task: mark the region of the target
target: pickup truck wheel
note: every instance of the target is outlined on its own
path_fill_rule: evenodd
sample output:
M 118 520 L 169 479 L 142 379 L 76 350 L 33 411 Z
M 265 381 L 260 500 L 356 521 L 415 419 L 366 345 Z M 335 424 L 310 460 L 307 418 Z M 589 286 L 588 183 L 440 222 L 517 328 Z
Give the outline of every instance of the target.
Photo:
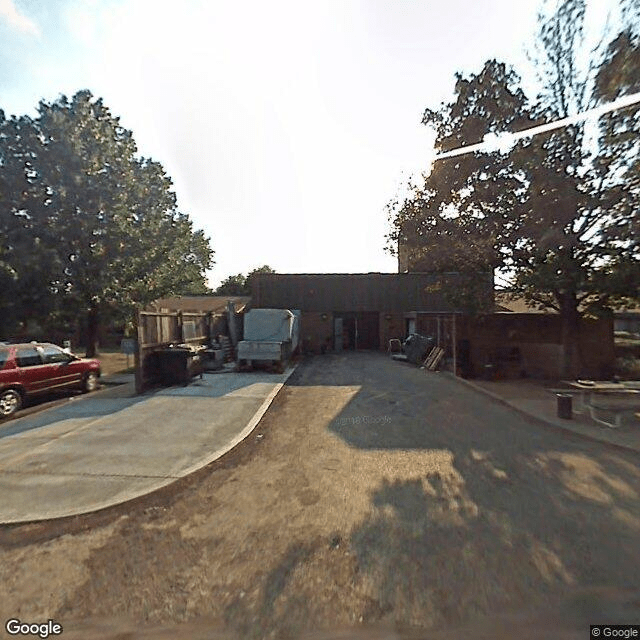
M 0 393 L 0 418 L 9 417 L 19 410 L 22 405 L 22 396 L 16 389 L 9 389 Z
M 93 372 L 89 372 L 85 377 L 83 381 L 83 392 L 88 393 L 94 391 L 98 388 L 98 375 Z

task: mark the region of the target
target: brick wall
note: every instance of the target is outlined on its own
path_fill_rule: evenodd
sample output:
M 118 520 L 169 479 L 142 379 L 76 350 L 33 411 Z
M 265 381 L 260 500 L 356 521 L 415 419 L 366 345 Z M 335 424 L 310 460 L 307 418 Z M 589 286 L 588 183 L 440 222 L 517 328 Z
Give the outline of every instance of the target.
M 381 312 L 379 315 L 380 349 L 385 351 L 388 347 L 389 340 L 395 338 L 402 340 L 404 339 L 404 315 L 401 313 L 391 313 Z
M 582 362 L 585 369 L 584 373 L 585 377 L 604 379 L 610 378 L 613 373 L 613 368 L 615 357 L 615 348 L 613 330 L 613 315 L 604 318 L 594 319 L 581 319 L 580 347 Z
M 333 314 L 329 312 L 302 312 L 301 316 L 300 335 L 301 346 L 303 353 L 321 353 L 324 346 L 327 350 L 333 350 Z
M 497 351 L 507 351 L 512 348 L 518 348 L 522 357 L 520 364 L 511 363 L 505 368 L 511 376 L 523 373 L 529 376 L 544 378 L 559 378 L 562 374 L 563 353 L 561 317 L 556 314 L 504 314 L 490 315 L 467 321 L 458 336 L 470 339 L 474 375 L 481 375 L 485 365 L 495 359 Z M 591 378 L 605 378 L 610 374 L 614 359 L 613 322 L 611 317 L 590 320 L 582 319 L 580 325 L 580 344 L 583 369 L 579 375 Z

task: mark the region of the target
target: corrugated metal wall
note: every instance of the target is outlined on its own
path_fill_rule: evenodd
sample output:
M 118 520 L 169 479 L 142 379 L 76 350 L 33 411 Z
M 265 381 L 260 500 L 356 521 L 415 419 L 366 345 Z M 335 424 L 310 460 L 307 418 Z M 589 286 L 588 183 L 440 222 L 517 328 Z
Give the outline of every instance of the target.
M 455 286 L 457 274 L 436 275 L 424 273 L 407 273 L 389 274 L 374 273 L 370 274 L 256 274 L 253 286 L 253 308 L 293 308 L 305 311 L 390 311 L 452 312 L 456 311 L 446 299 L 445 291 Z M 491 274 L 478 274 L 478 278 L 486 281 L 487 296 L 493 297 L 493 279 Z

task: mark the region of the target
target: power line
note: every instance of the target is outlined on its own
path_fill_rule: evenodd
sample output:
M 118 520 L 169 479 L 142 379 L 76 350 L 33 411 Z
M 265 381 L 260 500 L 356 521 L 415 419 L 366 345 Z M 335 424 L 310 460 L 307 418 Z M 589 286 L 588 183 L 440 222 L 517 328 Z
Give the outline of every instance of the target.
M 578 114 L 513 133 L 507 132 L 502 132 L 498 134 L 491 133 L 486 135 L 481 143 L 459 147 L 436 155 L 432 161 L 440 160 L 478 151 L 483 152 L 501 151 L 505 152 L 519 140 L 531 137 L 535 135 L 564 127 L 582 121 L 598 117 L 610 112 L 627 107 L 640 102 L 640 91 L 620 98 L 604 105 L 586 110 Z

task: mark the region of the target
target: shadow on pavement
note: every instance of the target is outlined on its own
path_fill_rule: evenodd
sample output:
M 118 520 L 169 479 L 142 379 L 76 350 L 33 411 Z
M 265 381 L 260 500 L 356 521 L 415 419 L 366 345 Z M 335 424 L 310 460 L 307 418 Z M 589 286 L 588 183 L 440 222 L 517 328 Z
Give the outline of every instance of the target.
M 50 427 L 67 420 L 77 419 L 96 418 L 113 414 L 143 401 L 145 397 L 125 398 L 102 398 L 99 396 L 83 398 L 81 402 L 69 402 L 36 415 L 19 417 L 5 423 L 0 423 L 0 439 L 9 436 L 41 428 Z
M 357 559 L 359 580 L 368 585 L 379 614 L 364 622 L 389 621 L 388 611 L 393 611 L 392 622 L 439 629 L 511 607 L 548 603 L 577 590 L 604 586 L 619 589 L 635 589 L 640 569 L 640 469 L 637 455 L 616 452 L 567 434 L 552 432 L 438 374 L 401 366 L 370 353 L 328 357 L 300 371 L 293 385 L 360 385 L 360 391 L 327 428 L 350 446 L 360 451 L 437 452 L 449 462 L 425 473 L 418 469 L 412 480 L 386 480 L 371 493 L 371 514 L 351 532 L 350 545 Z M 582 623 L 600 624 L 604 619 L 590 614 L 581 616 Z M 637 623 L 640 604 L 636 599 L 633 611 Z

